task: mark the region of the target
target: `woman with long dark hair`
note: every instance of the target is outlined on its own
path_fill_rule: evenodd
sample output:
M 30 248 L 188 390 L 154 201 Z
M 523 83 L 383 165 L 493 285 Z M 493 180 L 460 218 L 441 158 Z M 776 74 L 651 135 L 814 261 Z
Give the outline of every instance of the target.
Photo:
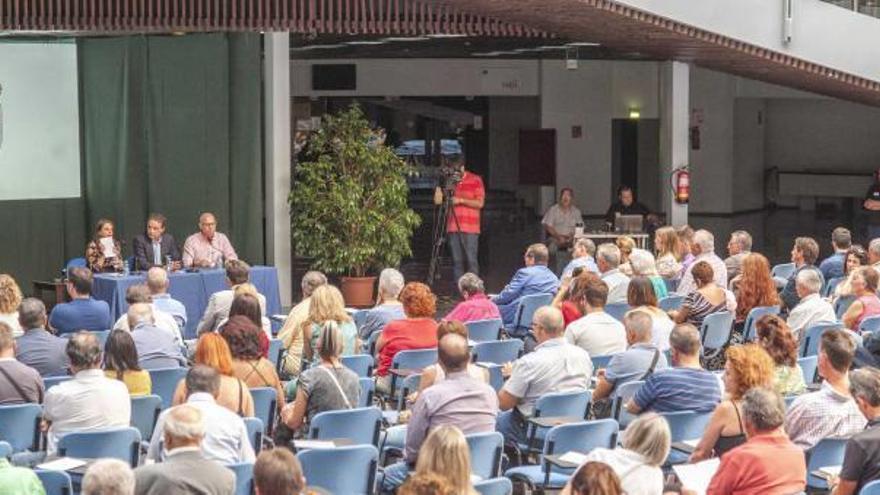
M 102 218 L 97 221 L 94 233 L 92 238 L 86 247 L 85 256 L 88 267 L 95 273 L 121 271 L 123 264 L 121 245 L 119 241 L 114 238 L 114 225 L 112 221 L 108 219 Z
M 142 370 L 138 363 L 138 355 L 136 346 L 130 333 L 125 330 L 118 329 L 111 331 L 105 344 L 103 360 L 104 376 L 124 382 L 131 396 L 147 395 L 151 394 L 151 379 L 149 374 L 146 370 Z

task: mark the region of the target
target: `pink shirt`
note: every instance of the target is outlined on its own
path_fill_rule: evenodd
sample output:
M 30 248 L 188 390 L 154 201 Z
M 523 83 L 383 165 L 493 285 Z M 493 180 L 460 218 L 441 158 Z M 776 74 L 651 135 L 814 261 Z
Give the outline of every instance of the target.
M 229 240 L 224 234 L 217 232 L 211 241 L 204 237 L 200 231 L 188 237 L 184 243 L 182 260 L 184 267 L 191 267 L 195 262 L 207 260 L 213 264 L 217 263 L 221 257 L 226 261 L 239 259 Z
M 459 321 L 463 323 L 471 321 L 490 319 L 501 319 L 500 311 L 496 305 L 484 294 L 474 294 L 468 299 L 458 304 L 444 319 L 447 321 Z
M 857 318 L 854 323 L 852 330 L 858 330 L 862 321 L 866 318 L 880 315 L 880 299 L 876 295 L 870 294 L 858 298 L 858 301 L 862 303 L 863 309 L 861 313 Z

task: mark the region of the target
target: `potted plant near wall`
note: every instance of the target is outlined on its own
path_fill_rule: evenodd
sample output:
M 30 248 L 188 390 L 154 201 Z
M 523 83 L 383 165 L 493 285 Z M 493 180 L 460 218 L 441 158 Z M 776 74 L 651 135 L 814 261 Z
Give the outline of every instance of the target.
M 341 289 L 348 305 L 358 307 L 372 305 L 376 269 L 398 265 L 403 257 L 411 254 L 410 237 L 421 219 L 408 205 L 408 188 L 405 177 L 413 171 L 384 141 L 384 130 L 372 128 L 359 107 L 353 104 L 349 109 L 334 115 L 326 116 L 318 130 L 310 135 L 299 156 L 289 199 L 293 241 L 297 254 L 312 259 L 311 268 L 330 274 L 342 275 Z

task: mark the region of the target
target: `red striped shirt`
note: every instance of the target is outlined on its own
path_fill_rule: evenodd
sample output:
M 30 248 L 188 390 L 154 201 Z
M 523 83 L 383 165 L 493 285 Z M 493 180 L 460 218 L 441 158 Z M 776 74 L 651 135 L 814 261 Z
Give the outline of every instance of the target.
M 480 234 L 480 209 L 459 204 L 453 207 L 453 211 L 455 215 L 449 215 L 447 232 L 456 232 Z M 472 200 L 484 199 L 485 193 L 483 182 L 480 176 L 467 171 L 466 170 L 461 181 L 457 186 L 455 190 L 455 197 Z

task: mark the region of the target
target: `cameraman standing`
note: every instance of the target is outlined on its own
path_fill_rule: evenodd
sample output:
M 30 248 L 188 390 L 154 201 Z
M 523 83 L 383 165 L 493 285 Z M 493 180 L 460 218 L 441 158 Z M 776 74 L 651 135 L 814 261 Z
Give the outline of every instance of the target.
M 481 177 L 466 170 L 463 155 L 452 155 L 446 159 L 446 166 L 456 171 L 455 178 L 461 177 L 452 190 L 452 209 L 448 217 L 447 225 L 448 241 L 453 260 L 456 283 L 464 273 L 464 263 L 466 257 L 468 272 L 479 275 L 478 256 L 478 242 L 480 231 L 480 211 L 484 205 L 485 191 Z M 441 202 L 444 192 L 438 187 L 435 193 L 435 204 Z

